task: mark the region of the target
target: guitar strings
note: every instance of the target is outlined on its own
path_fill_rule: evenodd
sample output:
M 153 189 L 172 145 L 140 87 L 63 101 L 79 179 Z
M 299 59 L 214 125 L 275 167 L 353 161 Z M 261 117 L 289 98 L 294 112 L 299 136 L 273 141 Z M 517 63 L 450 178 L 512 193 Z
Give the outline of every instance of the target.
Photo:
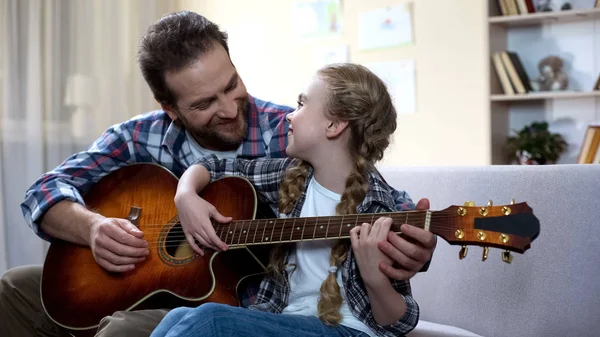
M 333 237 L 318 239 L 299 239 L 285 240 L 287 239 L 271 241 L 255 242 L 236 242 L 227 244 L 228 247 L 246 246 L 259 245 L 264 245 L 282 243 L 307 242 L 321 240 L 349 239 L 349 236 L 343 236 L 339 237 Z M 184 238 L 180 241 L 170 241 L 160 246 L 167 248 L 178 247 L 182 245 L 190 245 Z M 195 244 L 202 248 L 209 248 L 202 245 L 198 243 Z M 160 242 L 153 242 L 152 246 L 159 243 Z M 507 245 L 505 246 L 509 247 L 512 245 Z M 490 244 L 488 241 L 486 244 Z
M 281 234 L 279 233 L 275 233 L 271 236 L 265 236 L 278 242 L 301 241 L 309 241 L 330 239 L 343 238 L 350 238 L 349 234 L 344 233 L 340 235 L 333 234 L 330 236 L 309 236 L 304 237 L 301 235 L 289 235 L 286 233 Z M 261 232 L 260 237 L 255 238 L 253 234 L 239 236 L 226 239 L 220 238 L 224 242 L 229 245 L 234 244 L 256 244 L 266 242 L 273 242 L 270 240 L 259 240 L 263 237 Z M 147 241 L 150 244 L 154 244 L 159 242 L 163 242 L 166 244 L 188 241 L 186 236 L 179 233 L 175 235 L 170 236 L 165 239 L 155 239 Z M 393 233 L 402 234 L 401 232 L 396 231 L 392 231 Z M 521 238 L 517 236 L 516 239 L 510 241 L 515 241 Z
M 298 239 L 298 234 L 294 235 L 293 231 L 288 232 L 286 231 L 280 232 L 280 231 L 268 233 L 259 230 L 254 233 L 250 232 L 240 235 L 236 233 L 238 237 L 234 237 L 225 239 L 221 237 L 219 238 L 224 241 L 229 245 L 247 245 L 266 244 L 282 242 L 310 241 L 319 240 L 325 240 L 343 238 L 350 238 L 349 234 L 344 233 L 341 235 L 334 234 L 333 230 L 330 237 L 328 232 L 325 237 L 321 236 L 315 237 L 314 232 L 313 234 L 307 233 L 306 238 L 301 234 Z M 178 229 L 170 234 L 167 234 L 165 239 L 161 239 L 146 241 L 150 244 L 154 244 L 162 242 L 168 247 L 178 246 L 182 243 L 188 244 L 185 234 L 179 229 Z M 268 234 L 271 239 L 279 237 L 274 241 L 269 240 L 265 241 L 256 240 L 256 235 L 263 237 L 264 234 Z M 392 231 L 398 234 L 402 233 L 398 231 Z M 520 237 L 516 237 L 516 241 L 520 239 Z M 287 238 L 291 236 L 291 240 Z M 511 242 L 515 242 L 514 238 Z M 453 227 L 449 229 L 455 229 Z
M 251 233 L 264 233 L 264 231 L 270 229 L 272 233 L 291 232 L 295 231 L 294 227 L 300 227 L 303 229 L 309 229 L 315 233 L 324 233 L 322 232 L 331 233 L 340 232 L 340 225 L 329 225 L 329 229 L 324 228 L 316 232 L 313 229 L 320 226 L 327 227 L 327 224 L 304 225 L 300 224 L 287 227 L 289 228 L 281 228 L 284 226 L 273 226 L 270 224 L 257 224 L 259 225 L 247 226 L 239 226 L 239 228 L 219 226 L 214 227 L 217 236 L 228 234 L 222 229 L 228 228 L 227 232 L 235 231 L 235 235 L 239 235 L 241 229 Z M 160 229 L 142 230 L 142 233 L 156 235 L 154 234 L 165 232 L 171 232 L 171 234 L 165 234 L 168 236 L 183 234 L 183 230 L 180 223 L 177 223 L 167 230 L 163 228 Z M 447 225 L 434 225 L 435 229 L 446 230 L 453 230 L 460 229 L 455 226 Z M 425 225 L 425 222 L 421 223 L 414 222 L 407 225 L 423 229 Z M 344 233 L 344 228 L 349 228 L 341 225 L 342 231 Z M 361 226 L 360 225 L 352 226 L 352 228 Z M 398 227 L 400 225 L 396 225 L 391 228 Z M 169 225 L 164 225 L 161 227 L 165 227 Z M 276 231 L 272 231 L 274 227 Z M 220 230 L 222 233 L 218 234 Z
M 406 220 L 415 214 L 426 216 L 426 211 L 403 211 L 405 212 L 382 213 L 358 214 L 354 214 L 343 216 L 335 216 L 335 222 L 338 218 L 342 218 L 339 222 L 341 223 L 347 221 L 342 221 L 344 217 L 348 217 L 348 220 L 357 219 L 357 222 L 368 222 L 367 218 L 371 217 L 371 222 L 374 222 L 375 218 L 384 217 L 389 217 L 394 220 L 402 218 Z M 276 221 L 278 222 L 291 221 L 299 219 L 309 219 L 318 221 L 323 221 L 331 223 L 331 219 L 328 217 L 308 217 L 304 218 L 281 218 L 259 219 L 234 219 L 229 223 L 224 223 L 221 225 L 231 225 L 236 222 L 245 222 L 252 221 L 257 222 Z M 454 212 L 448 211 L 437 211 L 431 214 L 431 219 L 441 220 L 459 217 L 461 217 Z M 146 224 L 145 227 L 162 227 L 168 224 Z M 416 221 L 425 221 L 425 219 L 418 218 Z M 171 221 L 176 218 L 175 216 Z M 409 222 L 415 222 L 414 220 Z M 222 223 L 217 223 L 218 225 Z
M 282 243 L 305 242 L 319 240 L 327 240 L 344 239 L 348 239 L 350 236 L 343 236 L 339 237 L 333 237 L 317 239 L 303 239 L 281 240 L 272 241 L 254 242 L 247 242 L 229 243 L 227 247 L 238 247 L 258 245 L 265 245 Z M 180 241 L 169 241 L 160 247 L 170 248 L 179 247 L 183 245 L 186 245 L 191 247 L 185 238 Z M 484 245 L 497 245 L 501 243 L 485 242 L 480 242 Z M 196 244 L 203 249 L 211 249 L 198 243 Z M 502 246 L 508 248 L 513 247 L 513 245 L 507 244 L 502 244 Z M 153 243 L 154 244 L 158 244 L 158 241 Z M 470 245 L 473 243 L 467 243 Z
M 256 219 L 254 220 L 233 220 L 229 223 L 213 223 L 215 230 L 219 229 L 228 228 L 233 231 L 236 227 L 248 229 L 260 226 L 263 227 L 267 225 L 271 226 L 274 225 L 267 222 L 271 219 Z M 283 227 L 287 226 L 292 227 L 297 227 L 302 226 L 312 228 L 319 226 L 335 226 L 337 229 L 342 223 L 337 221 L 333 224 L 325 219 L 316 222 L 311 222 L 311 224 L 296 223 L 289 218 L 284 224 L 283 219 L 278 219 L 282 221 L 276 221 L 275 227 Z M 181 222 L 170 222 L 163 224 L 145 224 L 141 225 L 146 229 L 142 232 L 149 233 L 155 233 L 164 231 L 164 227 L 170 226 L 175 227 L 181 226 Z M 392 220 L 402 220 L 402 224 L 406 223 L 411 226 L 423 228 L 427 222 L 423 219 L 412 221 L 405 222 L 405 219 L 399 219 L 396 217 L 392 216 Z M 456 225 L 436 224 L 431 224 L 430 220 L 430 228 L 445 230 L 460 229 Z M 440 216 L 432 217 L 432 220 L 444 220 L 454 218 L 454 214 L 453 216 Z M 356 226 L 360 226 L 364 222 L 375 222 L 368 219 L 358 219 L 360 220 L 355 222 Z M 244 224 L 244 222 L 254 222 L 250 224 Z M 391 226 L 399 226 L 397 223 Z M 386 216 L 383 212 L 381 216 Z M 296 219 L 303 219 L 301 218 L 294 218 Z
M 215 233 L 228 227 L 228 231 L 236 231 L 237 234 L 238 229 L 244 229 L 250 231 L 260 227 L 264 230 L 265 228 L 278 229 L 279 234 L 281 230 L 288 231 L 284 227 L 289 227 L 291 231 L 295 227 L 300 227 L 313 229 L 320 226 L 335 228 L 339 231 L 340 225 L 325 222 L 313 224 L 296 224 L 290 223 L 284 225 L 280 223 L 274 226 L 265 222 L 262 224 L 258 223 L 250 225 L 243 225 L 239 226 L 226 224 L 218 224 L 214 225 Z M 175 223 L 150 225 L 144 225 L 141 227 L 151 227 L 141 231 L 145 233 L 152 234 L 160 233 L 165 231 L 165 227 L 170 226 L 169 231 L 182 232 L 181 225 L 179 222 Z M 436 224 L 429 227 L 442 230 L 453 230 L 460 229 L 465 230 L 465 228 L 460 228 L 455 225 L 448 225 Z M 420 228 L 424 228 L 426 221 L 422 220 L 420 221 L 414 221 L 407 224 L 411 226 Z M 391 227 L 400 227 L 396 224 Z M 358 224 L 352 227 L 361 226 Z M 260 228 L 256 232 L 260 232 Z
M 414 220 L 407 217 L 405 213 L 412 214 L 417 214 L 413 211 L 406 211 L 408 212 L 388 213 L 375 213 L 369 214 L 347 215 L 349 221 L 337 221 L 337 218 L 342 218 L 342 216 L 337 216 L 335 221 L 340 223 L 351 222 L 352 218 L 356 219 L 355 223 L 369 222 L 373 222 L 380 217 L 389 217 L 395 220 L 401 220 L 411 222 L 408 224 L 416 223 L 425 224 L 425 219 L 419 218 Z M 222 225 L 231 226 L 235 226 L 235 223 L 252 222 L 257 222 L 255 223 L 273 221 L 278 223 L 291 222 L 297 222 L 298 219 L 310 219 L 312 222 L 316 220 L 316 225 L 331 224 L 331 220 L 326 217 L 309 217 L 305 218 L 286 218 L 258 219 L 234 219 L 228 223 L 212 223 L 216 226 Z M 431 214 L 431 220 L 443 220 L 458 217 L 452 212 Z M 169 223 L 161 224 L 144 224 L 143 226 L 151 229 L 158 228 L 162 230 L 162 227 L 172 224 L 177 224 L 181 222 L 174 222 L 172 218 Z M 426 212 L 419 212 L 425 216 Z M 437 227 L 444 225 L 435 225 Z M 369 221 L 369 217 L 372 219 Z
M 329 240 L 343 238 L 349 238 L 350 236 L 345 233 L 342 235 L 336 235 L 332 233 L 331 236 L 323 237 L 313 237 L 309 234 L 306 238 L 301 235 L 298 239 L 298 235 L 294 236 L 292 232 L 290 237 L 287 232 L 276 232 L 269 236 L 271 239 L 279 237 L 275 241 L 267 240 L 263 241 L 257 240 L 253 233 L 248 233 L 247 235 L 243 235 L 226 239 L 221 238 L 228 246 L 237 245 L 246 245 L 267 244 L 283 242 L 311 241 L 318 240 Z M 171 247 L 178 246 L 182 243 L 188 244 L 186 236 L 181 231 L 167 236 L 166 239 L 160 240 L 160 239 L 148 241 L 148 244 L 156 244 L 163 241 L 165 247 Z M 511 242 L 518 242 L 527 238 L 521 238 L 517 236 L 516 239 L 511 240 Z M 261 238 L 265 232 L 259 233 L 260 231 L 255 234 L 259 234 Z M 392 231 L 397 234 L 402 234 L 398 231 Z

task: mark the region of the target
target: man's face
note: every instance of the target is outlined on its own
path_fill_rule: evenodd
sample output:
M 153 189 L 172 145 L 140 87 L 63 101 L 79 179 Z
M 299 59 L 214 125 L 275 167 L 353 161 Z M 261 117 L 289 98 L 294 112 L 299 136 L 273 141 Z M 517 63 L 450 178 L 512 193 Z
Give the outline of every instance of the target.
M 201 146 L 209 150 L 226 151 L 237 149 L 246 135 L 247 131 L 246 108 L 248 100 L 248 94 L 243 83 L 224 48 L 216 43 L 214 49 L 201 56 L 197 61 L 179 72 L 167 72 L 165 78 L 167 85 L 173 93 L 176 100 L 176 106 L 162 106 L 173 120 L 179 119 L 184 126 Z

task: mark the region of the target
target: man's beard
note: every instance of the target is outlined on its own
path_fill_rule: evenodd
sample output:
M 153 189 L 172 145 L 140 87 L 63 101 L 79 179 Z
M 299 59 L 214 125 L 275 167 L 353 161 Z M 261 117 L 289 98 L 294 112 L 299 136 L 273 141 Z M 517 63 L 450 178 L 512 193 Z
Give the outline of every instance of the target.
M 199 145 L 209 150 L 224 151 L 228 151 L 237 150 L 247 134 L 247 110 L 248 98 L 237 100 L 238 112 L 236 119 L 221 119 L 215 115 L 206 126 L 198 127 L 193 127 L 186 121 L 182 120 L 185 127 L 192 135 Z

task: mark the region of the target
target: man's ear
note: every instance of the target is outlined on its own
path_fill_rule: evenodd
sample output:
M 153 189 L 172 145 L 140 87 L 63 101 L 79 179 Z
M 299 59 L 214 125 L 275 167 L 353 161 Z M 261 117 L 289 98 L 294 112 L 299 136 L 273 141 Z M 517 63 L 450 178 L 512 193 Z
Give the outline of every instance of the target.
M 348 124 L 348 121 L 330 121 L 327 127 L 326 134 L 328 138 L 335 138 L 341 135 L 343 131 L 347 128 Z
M 176 113 L 174 108 L 171 105 L 161 104 L 162 109 L 166 112 L 169 117 L 174 121 L 178 119 L 178 117 Z

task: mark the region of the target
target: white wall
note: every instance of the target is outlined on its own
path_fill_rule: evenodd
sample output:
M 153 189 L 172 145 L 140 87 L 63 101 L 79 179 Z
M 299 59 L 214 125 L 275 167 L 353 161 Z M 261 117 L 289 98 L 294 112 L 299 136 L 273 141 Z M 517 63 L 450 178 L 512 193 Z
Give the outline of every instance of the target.
M 565 23 L 546 24 L 539 26 L 516 28 L 510 28 L 508 35 L 508 48 L 518 53 L 528 75 L 532 79 L 540 76 L 537 67 L 539 60 L 549 55 L 558 55 L 565 61 L 565 69 L 569 77 L 569 90 L 591 91 L 600 73 L 600 19 Z M 579 99 L 563 99 L 513 104 L 510 110 L 510 128 L 518 129 L 527 124 L 537 120 L 548 120 L 552 131 L 562 133 L 569 144 L 569 150 L 560 158 L 559 163 L 575 163 L 579 152 L 586 128 L 589 123 L 600 122 L 600 98 L 583 98 Z M 575 8 L 592 8 L 594 0 L 575 0 L 571 2 Z
M 180 4 L 182 8 L 203 14 L 229 32 L 231 39 L 232 58 L 244 80 L 250 93 L 261 98 L 281 103 L 293 104 L 304 83 L 312 73 L 312 49 L 324 45 L 348 44 L 350 48 L 350 61 L 358 63 L 412 58 L 416 61 L 417 75 L 417 114 L 399 116 L 395 140 L 383 162 L 394 164 L 423 165 L 461 165 L 490 163 L 489 81 L 486 73 L 488 64 L 484 56 L 487 49 L 487 29 L 486 2 L 473 0 L 413 0 L 415 46 L 379 51 L 362 52 L 358 50 L 358 16 L 361 11 L 410 2 L 399 0 L 344 1 L 343 34 L 340 38 L 311 40 L 301 40 L 294 37 L 292 28 L 293 0 L 257 0 L 251 1 L 225 0 L 185 1 Z

